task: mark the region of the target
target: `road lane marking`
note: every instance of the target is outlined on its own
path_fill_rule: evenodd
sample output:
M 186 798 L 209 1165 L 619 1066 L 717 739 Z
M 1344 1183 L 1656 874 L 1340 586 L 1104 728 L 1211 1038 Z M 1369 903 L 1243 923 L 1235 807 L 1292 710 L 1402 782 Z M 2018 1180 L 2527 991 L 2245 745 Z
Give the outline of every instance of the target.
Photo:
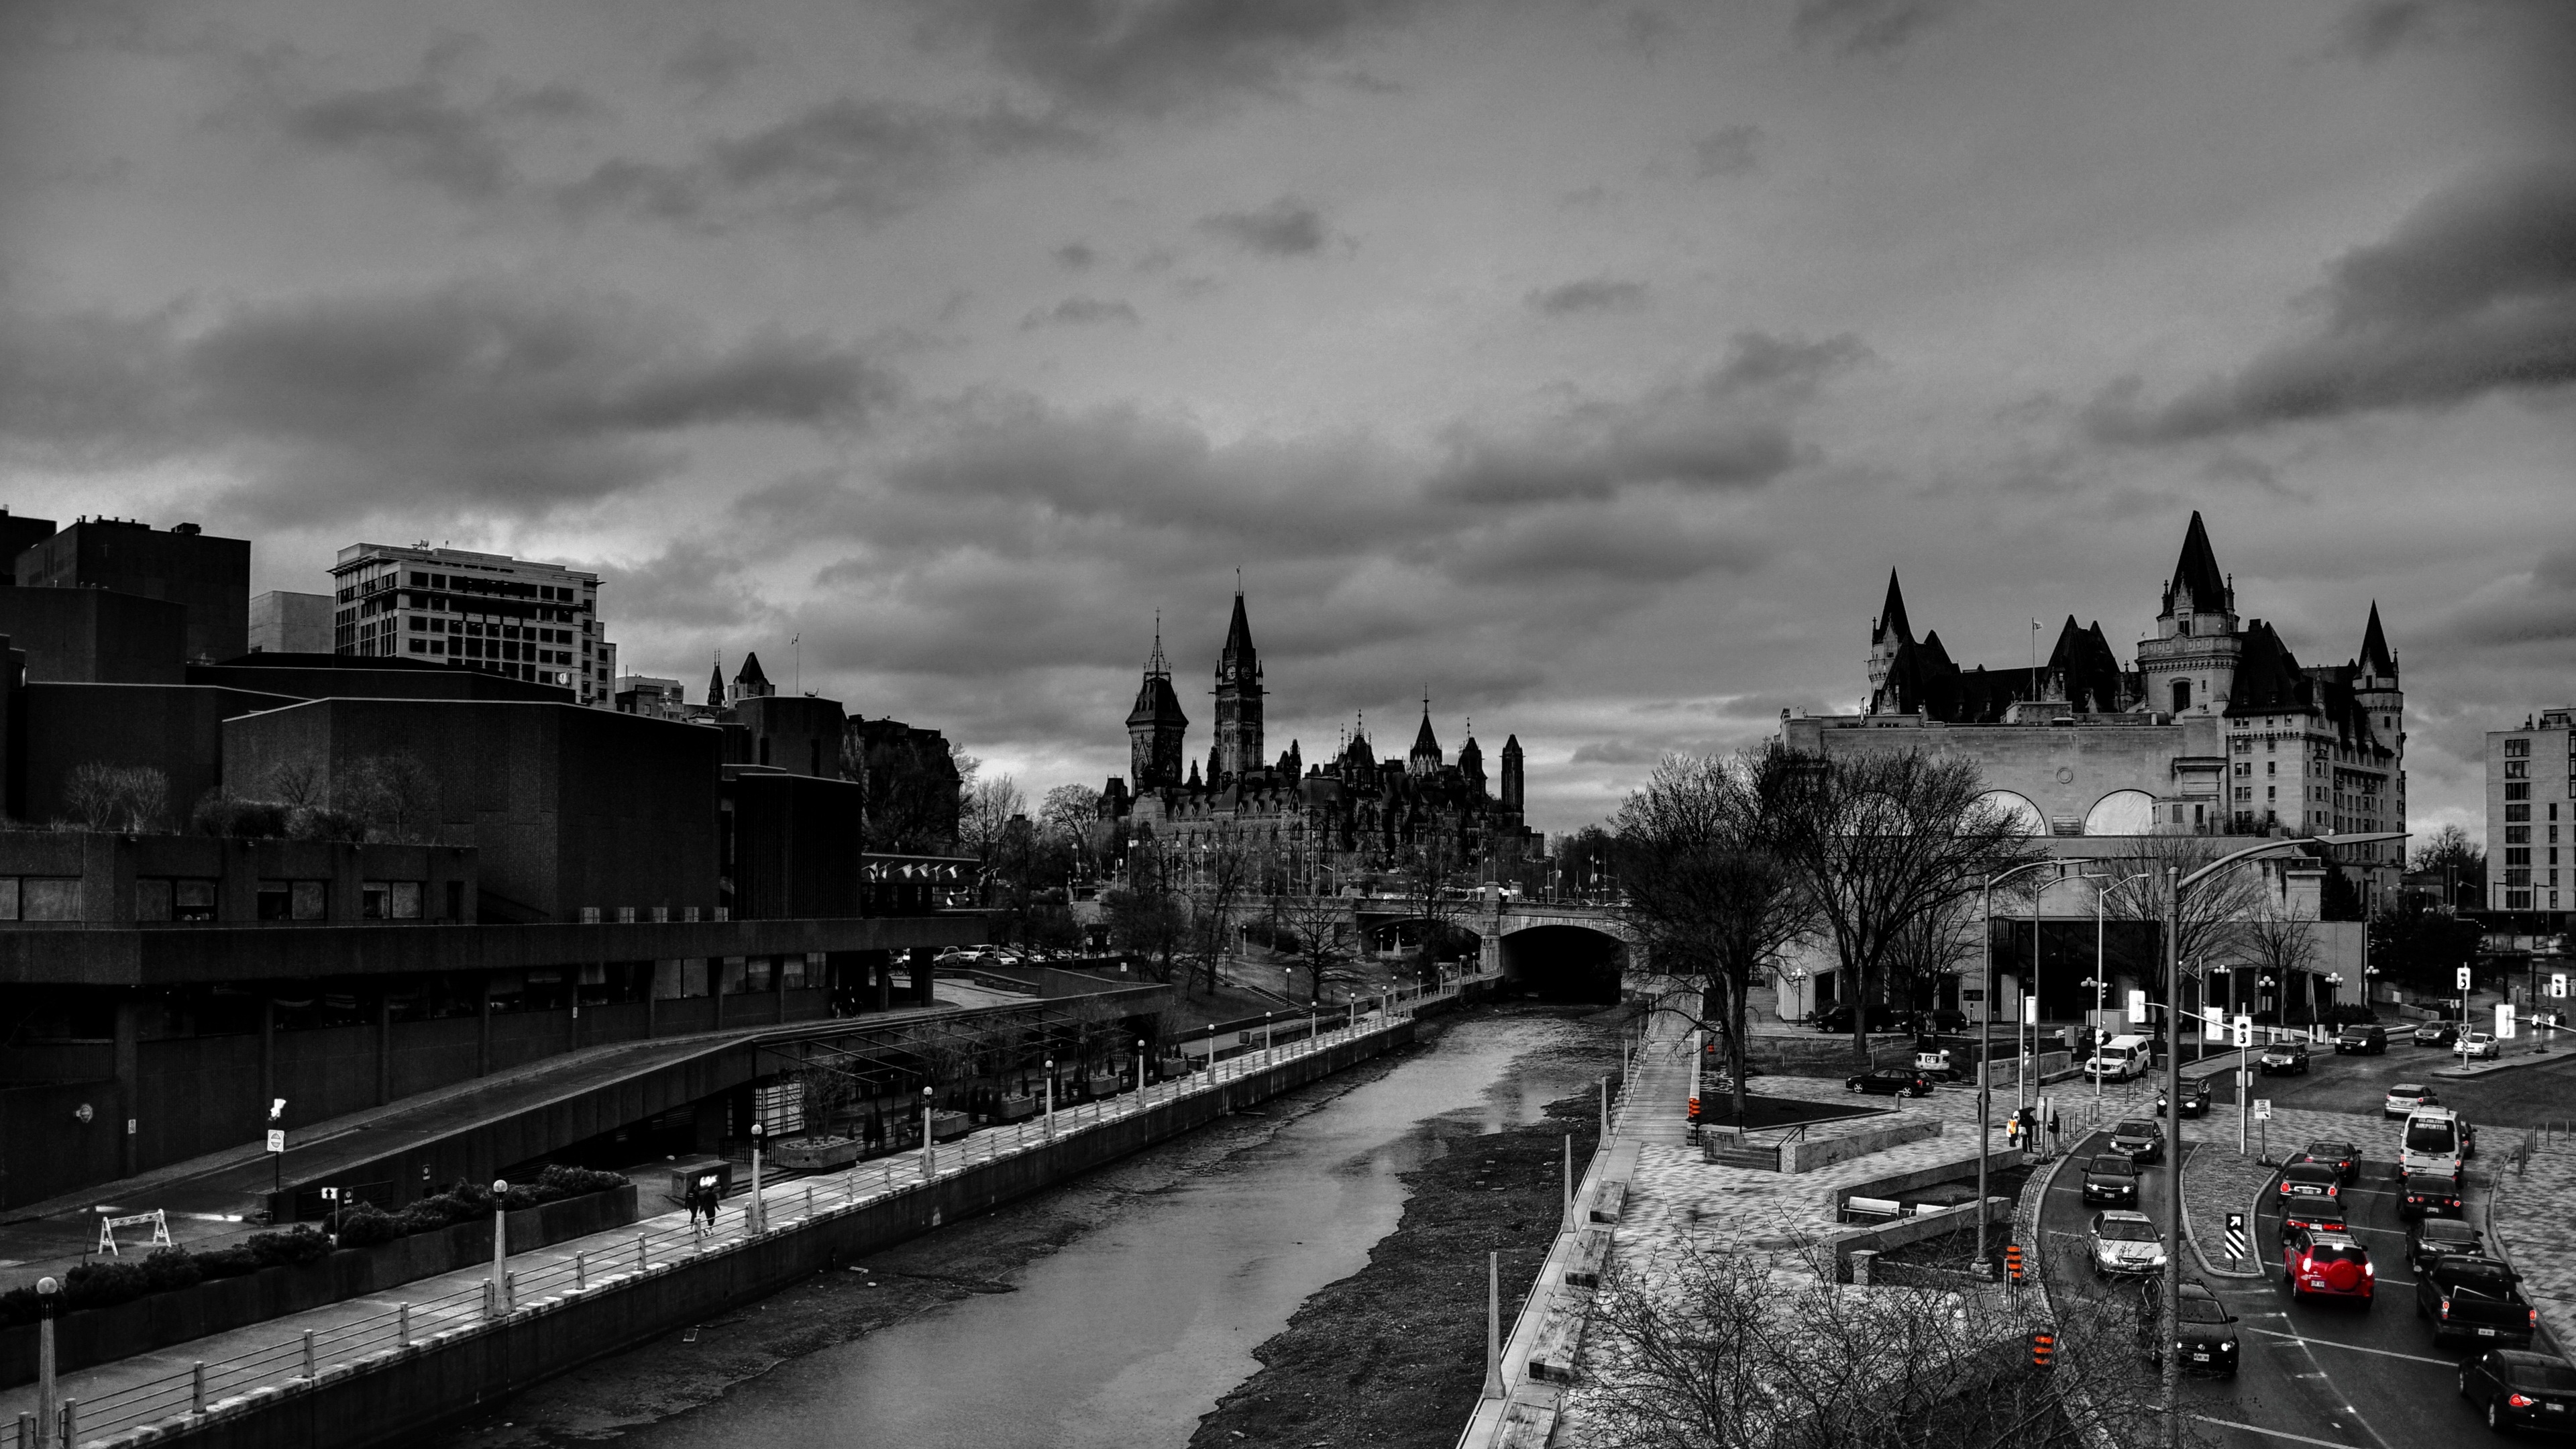
M 2358 1449 L 2358 1446 L 2347 1445 L 2339 1441 L 2327 1440 L 2237 1421 L 2227 1420 L 2205 1415 L 2193 1415 L 2194 1419 L 2198 1422 L 2245 1431 L 2311 1445 L 2321 1446 L 2325 1449 Z
M 2449 1370 L 2459 1367 L 2457 1361 L 2374 1348 L 2331 1339 L 2318 1338 L 2297 1333 L 2258 1328 L 2247 1325 L 2246 1331 L 2288 1340 L 2309 1346 L 2323 1345 L 2364 1353 L 2436 1365 Z

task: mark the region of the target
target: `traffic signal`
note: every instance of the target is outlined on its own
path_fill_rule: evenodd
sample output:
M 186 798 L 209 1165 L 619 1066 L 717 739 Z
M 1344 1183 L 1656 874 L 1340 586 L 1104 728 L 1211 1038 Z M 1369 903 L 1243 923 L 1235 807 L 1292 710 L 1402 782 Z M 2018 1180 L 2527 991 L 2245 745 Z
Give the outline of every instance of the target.
M 1700 1119 L 1700 1099 L 1695 1095 L 1688 1098 L 1687 1115 L 1687 1121 L 1696 1124 Z
M 2046 1370 L 2053 1368 L 2056 1349 L 2056 1338 L 2052 1326 L 2042 1325 L 2032 1329 L 2028 1335 L 2032 1366 L 2036 1369 Z
M 2005 1251 L 2005 1259 L 2008 1275 L 2011 1281 L 2018 1283 L 2024 1281 L 2025 1269 L 2023 1250 L 2019 1244 L 2007 1244 Z

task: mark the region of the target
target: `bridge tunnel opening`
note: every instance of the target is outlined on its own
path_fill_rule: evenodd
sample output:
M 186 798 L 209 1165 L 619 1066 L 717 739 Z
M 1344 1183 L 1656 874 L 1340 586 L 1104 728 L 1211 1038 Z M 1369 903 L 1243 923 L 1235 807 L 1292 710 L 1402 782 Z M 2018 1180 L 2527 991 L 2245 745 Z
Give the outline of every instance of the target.
M 1507 989 L 1548 1001 L 1616 1004 L 1620 999 L 1621 980 L 1626 963 L 1626 945 L 1612 935 L 1585 927 L 1566 925 L 1541 925 L 1515 931 L 1500 937 L 1499 952 Z

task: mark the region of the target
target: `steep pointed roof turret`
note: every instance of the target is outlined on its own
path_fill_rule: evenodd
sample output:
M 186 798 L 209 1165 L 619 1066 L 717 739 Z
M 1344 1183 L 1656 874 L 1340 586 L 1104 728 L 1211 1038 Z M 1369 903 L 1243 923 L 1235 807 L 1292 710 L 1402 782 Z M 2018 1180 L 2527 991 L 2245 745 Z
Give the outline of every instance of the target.
M 2365 674 L 2393 679 L 2398 676 L 2398 666 L 2387 644 L 2375 600 L 2371 605 L 2358 663 Z
M 707 706 L 711 708 L 721 708 L 725 703 L 725 688 L 721 668 L 721 656 L 719 650 L 714 657 L 706 701 Z
M 1249 651 L 1253 646 L 1250 635 L 1244 594 L 1239 586 L 1234 595 L 1231 616 L 1227 635 L 1222 647 L 1223 651 Z
M 1144 670 L 1139 692 L 1127 721 L 1130 728 L 1160 725 L 1185 728 L 1188 722 L 1171 683 L 1171 671 L 1161 643 L 1158 612 L 1156 620 L 1153 646 Z
M 1908 643 L 1913 641 L 1896 570 L 1892 568 L 1882 612 L 1876 623 L 1873 639 L 1888 639 Z
M 1441 749 L 1430 717 L 1427 699 L 1412 751 L 1419 753 L 1439 754 Z
M 747 652 L 742 666 L 735 676 L 731 692 L 733 699 L 737 702 L 747 698 L 764 697 L 775 694 L 774 687 L 767 678 L 759 662 L 755 652 Z
M 2233 612 L 2232 589 L 2217 564 L 2202 516 L 2196 509 L 2192 514 L 2174 572 L 2165 589 L 2162 612 L 2172 613 L 2176 589 L 2187 591 L 2196 609 Z

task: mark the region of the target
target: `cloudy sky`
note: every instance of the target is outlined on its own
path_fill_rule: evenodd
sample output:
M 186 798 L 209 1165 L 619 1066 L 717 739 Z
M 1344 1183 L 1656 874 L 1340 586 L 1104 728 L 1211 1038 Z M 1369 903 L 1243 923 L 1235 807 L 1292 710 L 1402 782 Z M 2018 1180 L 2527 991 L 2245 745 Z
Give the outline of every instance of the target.
M 1536 824 L 1557 831 L 1601 817 L 1660 750 L 1749 742 L 1787 705 L 1850 709 L 1888 568 L 1902 569 L 1912 616 L 1968 661 L 2019 662 L 2031 617 L 2099 619 L 2116 645 L 2145 636 L 2191 509 L 2203 510 L 2246 612 L 2274 620 L 2305 663 L 2348 659 L 2375 598 L 2406 669 L 2416 823 L 2476 819 L 2479 733 L 2576 692 L 2576 7 L 2555 0 L 2059 1 L 939 0 L 827 3 L 0 0 L 0 500 L 20 512 L 187 520 L 256 540 L 254 587 L 320 591 L 338 545 L 425 538 L 596 567 L 627 668 L 697 681 L 747 649 L 856 710 L 940 727 L 1032 789 L 1124 771 L 1123 715 L 1159 609 L 1205 751 L 1205 686 L 1239 567 L 1269 671 L 1273 749 L 1298 736 L 1311 760 L 1362 710 L 1385 753 L 1401 749 L 1427 687 L 1443 734 L 1525 742 Z

